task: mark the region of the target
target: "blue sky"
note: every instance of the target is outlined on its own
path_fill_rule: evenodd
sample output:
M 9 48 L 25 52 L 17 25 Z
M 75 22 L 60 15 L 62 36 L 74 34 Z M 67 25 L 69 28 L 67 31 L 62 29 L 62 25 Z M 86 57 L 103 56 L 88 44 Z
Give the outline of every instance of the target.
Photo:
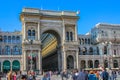
M 2 31 L 8 31 L 21 30 L 21 23 L 19 19 L 19 16 L 22 10 L 22 8 L 28 7 L 31 8 L 35 8 L 42 9 L 40 8 L 47 10 L 56 10 L 63 11 L 61 10 L 72 11 L 80 11 L 80 15 L 79 13 L 80 18 L 78 22 L 78 34 L 84 34 L 90 31 L 96 24 L 101 22 L 102 23 L 119 24 L 120 24 L 120 0 L 0 0 L 0 27 Z

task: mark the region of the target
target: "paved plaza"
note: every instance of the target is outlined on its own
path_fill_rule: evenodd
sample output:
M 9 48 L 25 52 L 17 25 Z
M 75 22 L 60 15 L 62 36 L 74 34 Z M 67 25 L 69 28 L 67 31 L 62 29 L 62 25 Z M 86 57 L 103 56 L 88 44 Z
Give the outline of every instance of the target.
M 59 76 L 53 75 L 51 78 L 51 80 L 62 80 L 60 74 Z M 42 80 L 42 77 L 44 76 L 38 76 L 37 75 L 36 80 Z M 116 80 L 120 80 L 120 75 L 118 75 Z M 8 80 L 5 78 L 1 78 L 1 80 Z M 69 79 L 66 80 L 73 80 L 72 79 L 70 76 Z M 65 80 L 67 79 L 63 79 Z

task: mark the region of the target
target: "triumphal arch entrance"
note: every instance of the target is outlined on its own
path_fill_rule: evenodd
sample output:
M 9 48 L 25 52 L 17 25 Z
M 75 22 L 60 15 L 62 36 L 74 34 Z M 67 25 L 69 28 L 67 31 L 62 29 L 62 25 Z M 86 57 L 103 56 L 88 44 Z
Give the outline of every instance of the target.
M 56 11 L 42 10 L 30 8 L 24 8 L 21 13 L 20 15 L 20 19 L 22 23 L 22 61 L 22 68 L 20 69 L 25 70 L 58 70 L 60 71 L 65 69 L 69 69 L 78 68 L 78 50 L 77 31 L 77 22 L 79 18 L 76 13 L 77 12 L 60 11 Z

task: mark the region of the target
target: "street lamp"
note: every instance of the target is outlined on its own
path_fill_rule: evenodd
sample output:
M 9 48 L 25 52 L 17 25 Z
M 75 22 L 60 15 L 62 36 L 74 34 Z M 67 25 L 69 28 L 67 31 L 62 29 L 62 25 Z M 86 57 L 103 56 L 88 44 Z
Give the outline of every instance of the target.
M 108 63 L 108 67 L 110 70 L 111 66 L 110 65 L 111 61 L 110 63 L 111 58 L 110 60 L 110 55 L 111 55 L 109 51 L 109 45 L 112 43 L 110 42 L 106 42 L 104 43 L 106 47 L 103 48 L 106 48 L 106 53 L 105 58 L 107 58 Z
M 31 45 L 30 47 L 30 51 L 31 49 L 30 56 L 31 57 L 30 60 L 31 58 L 30 63 L 30 70 L 32 70 L 32 62 L 33 62 L 32 58 L 32 54 Z M 33 40 L 29 40 L 29 42 L 32 46 L 33 43 Z

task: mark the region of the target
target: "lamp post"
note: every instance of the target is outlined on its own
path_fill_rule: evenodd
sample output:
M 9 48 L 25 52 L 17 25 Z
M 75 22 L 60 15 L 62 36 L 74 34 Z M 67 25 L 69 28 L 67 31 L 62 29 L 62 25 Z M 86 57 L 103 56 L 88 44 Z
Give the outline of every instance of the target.
M 111 68 L 110 63 L 110 58 L 109 45 L 112 43 L 106 42 L 105 42 L 107 53 L 106 54 L 106 58 L 108 62 L 108 68 L 110 69 Z
M 31 49 L 30 56 L 31 57 L 30 60 L 31 58 L 30 63 L 30 70 L 32 70 L 32 62 L 33 62 L 32 58 L 32 54 L 31 45 L 30 47 L 30 51 Z M 30 44 L 32 45 L 33 44 L 33 40 L 29 40 Z

